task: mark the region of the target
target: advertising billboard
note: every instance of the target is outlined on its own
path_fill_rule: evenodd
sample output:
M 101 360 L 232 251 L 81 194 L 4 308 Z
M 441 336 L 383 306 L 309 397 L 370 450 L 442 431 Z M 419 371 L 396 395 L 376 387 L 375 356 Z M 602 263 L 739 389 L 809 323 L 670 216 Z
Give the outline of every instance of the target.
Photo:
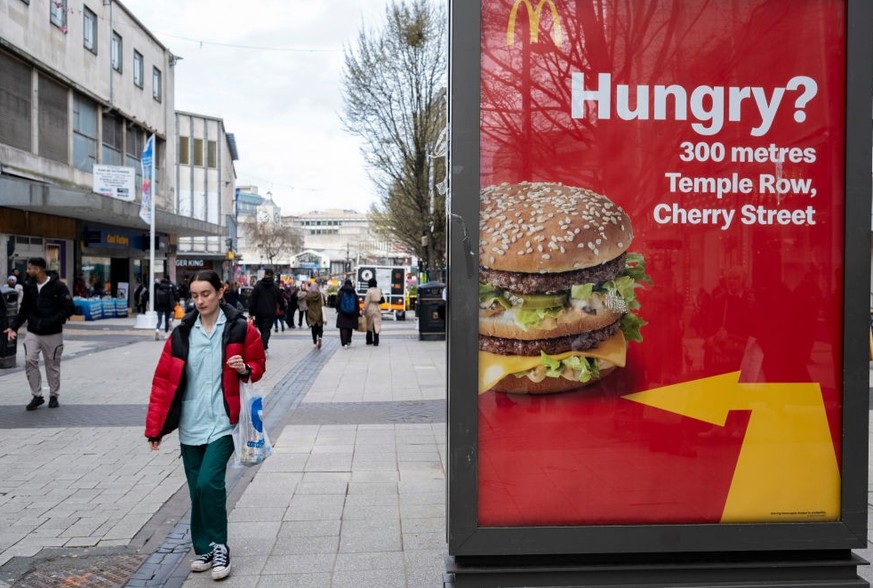
M 479 3 L 478 126 L 478 291 L 475 498 L 476 529 L 837 523 L 844 517 L 846 248 L 848 4 L 840 0 L 623 1 L 499 0 Z M 511 549 L 532 554 L 538 548 L 515 545 Z

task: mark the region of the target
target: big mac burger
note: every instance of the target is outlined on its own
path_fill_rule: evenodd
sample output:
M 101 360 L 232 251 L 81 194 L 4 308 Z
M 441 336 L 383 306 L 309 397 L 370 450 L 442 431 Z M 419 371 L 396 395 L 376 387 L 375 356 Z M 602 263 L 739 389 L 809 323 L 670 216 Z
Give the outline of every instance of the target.
M 536 394 L 569 391 L 591 384 L 618 367 L 625 367 L 626 341 L 641 341 L 640 327 L 646 323 L 632 312 L 640 307 L 634 292 L 641 282 L 650 283 L 642 256 L 627 251 L 633 237 L 630 219 L 624 211 L 606 197 L 586 189 L 554 183 L 524 182 L 487 187 L 482 191 L 480 209 L 479 338 L 479 390 Z

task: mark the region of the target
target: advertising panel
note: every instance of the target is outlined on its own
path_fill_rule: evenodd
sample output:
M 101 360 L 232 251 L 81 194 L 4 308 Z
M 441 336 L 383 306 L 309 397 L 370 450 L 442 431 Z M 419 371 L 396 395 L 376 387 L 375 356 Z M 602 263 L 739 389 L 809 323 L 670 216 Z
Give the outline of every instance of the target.
M 99 194 L 130 202 L 134 201 L 136 193 L 135 189 L 136 171 L 134 167 L 128 167 L 98 164 L 94 164 L 93 169 L 93 191 Z
M 479 332 L 477 520 L 480 527 L 751 523 L 818 523 L 841 519 L 843 316 L 847 3 L 835 0 L 640 1 L 496 0 L 481 3 L 481 82 L 479 144 Z

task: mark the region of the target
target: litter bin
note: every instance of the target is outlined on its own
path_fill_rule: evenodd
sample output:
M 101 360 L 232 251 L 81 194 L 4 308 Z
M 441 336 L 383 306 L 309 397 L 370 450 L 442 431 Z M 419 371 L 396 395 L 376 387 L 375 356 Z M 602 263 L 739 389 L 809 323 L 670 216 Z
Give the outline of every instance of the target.
M 417 315 L 419 319 L 419 340 L 446 340 L 446 301 L 441 298 L 446 284 L 439 282 L 428 282 L 419 286 L 418 291 L 418 308 Z
M 7 337 L 3 332 L 9 327 L 9 318 L 17 313 L 18 305 L 18 294 L 16 290 L 3 285 L 0 289 L 0 369 L 16 368 L 17 343 L 17 339 L 9 341 Z

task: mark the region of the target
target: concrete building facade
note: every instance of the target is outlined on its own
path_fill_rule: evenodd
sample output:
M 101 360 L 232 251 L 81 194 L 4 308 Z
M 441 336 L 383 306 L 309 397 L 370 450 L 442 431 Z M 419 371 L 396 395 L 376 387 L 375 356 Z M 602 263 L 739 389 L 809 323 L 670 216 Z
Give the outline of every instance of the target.
M 177 214 L 213 224 L 224 225 L 227 230 L 223 236 L 179 237 L 176 261 L 176 274 L 179 281 L 189 278 L 197 271 L 203 269 L 214 269 L 225 279 L 231 278 L 233 252 L 238 239 L 235 209 L 235 188 L 236 174 L 234 164 L 238 157 L 234 134 L 225 132 L 223 119 L 185 112 L 175 112 L 177 138 L 176 153 L 176 199 L 174 207 Z
M 7 0 L 0 3 L 0 253 L 4 253 L 8 272 L 14 267 L 23 270 L 27 256 L 43 255 L 60 277 L 76 287 L 76 294 L 84 293 L 82 283 L 115 296 L 126 283 L 128 293 L 149 271 L 149 227 L 140 217 L 143 149 L 149 137 L 155 135 L 156 274 L 174 274 L 174 255 L 178 236 L 224 235 L 221 223 L 177 214 L 175 163 L 174 67 L 178 59 L 117 0 Z M 110 166 L 129 181 L 112 196 L 95 193 L 95 164 Z

